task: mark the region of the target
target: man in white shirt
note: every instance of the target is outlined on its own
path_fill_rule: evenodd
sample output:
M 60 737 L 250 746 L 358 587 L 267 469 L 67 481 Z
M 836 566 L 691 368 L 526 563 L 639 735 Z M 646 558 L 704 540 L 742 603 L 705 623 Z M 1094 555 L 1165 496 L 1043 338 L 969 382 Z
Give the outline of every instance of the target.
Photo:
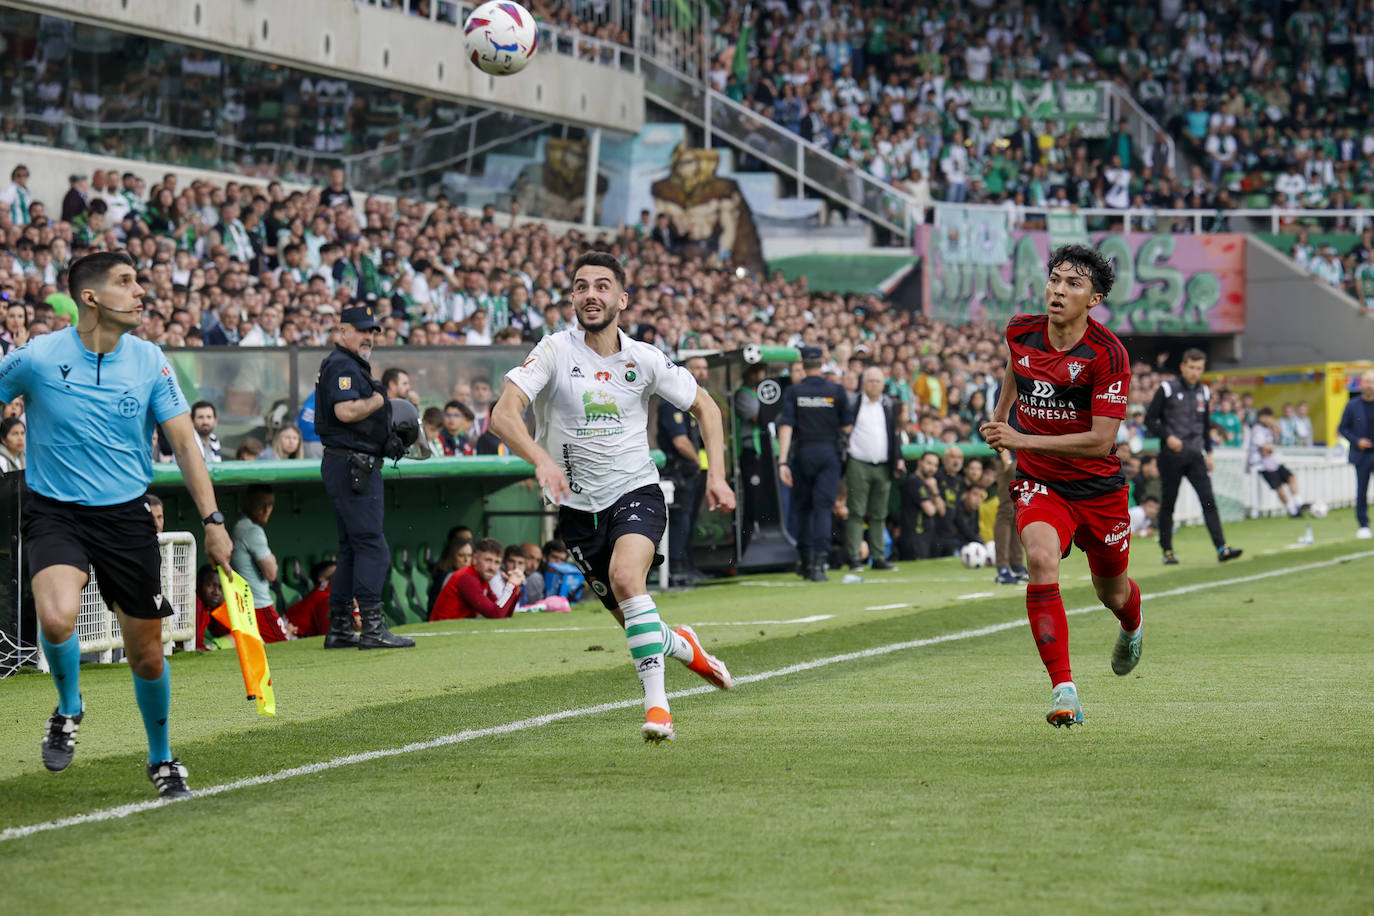
M 981 83 L 987 80 L 992 58 L 992 53 L 984 36 L 978 36 L 973 44 L 964 53 L 968 78 L 971 82 Z
M 32 192 L 27 188 L 29 169 L 21 164 L 14 167 L 11 174 L 12 183 L 0 193 L 0 203 L 8 208 L 11 222 L 14 226 L 26 226 L 30 220 L 29 210 L 33 200 Z
M 860 391 L 851 398 L 855 419 L 849 438 L 844 478 L 847 495 L 846 547 L 850 571 L 857 572 L 863 568 L 861 549 L 867 522 L 867 539 L 872 569 L 883 572 L 894 568 L 886 559 L 884 534 L 892 479 L 904 470 L 896 424 L 897 406 L 883 391 L 886 381 L 883 371 L 877 367 L 868 367 L 862 375 Z
M 572 558 L 587 576 L 588 584 L 623 626 L 644 694 L 645 718 L 640 734 L 654 744 L 675 737 L 664 681 L 663 657 L 672 655 L 719 689 L 728 689 L 733 683 L 724 664 L 706 653 L 690 627 L 669 628 L 661 620 L 647 586 L 648 573 L 662 558 L 655 553 L 666 529 L 667 510 L 648 444 L 648 402 L 652 394 L 697 417 L 707 457 L 706 499 L 709 510 L 733 511 L 736 497 L 724 479 L 723 430 L 720 410 L 688 371 L 650 345 L 627 337 L 618 327 L 618 318 L 628 303 L 623 266 L 609 251 L 588 251 L 572 265 L 572 302 L 579 327 L 543 337 L 522 364 L 508 372 L 506 386 L 491 416 L 491 429 L 514 453 L 531 463 L 546 498 L 559 506 L 559 526 Z M 533 403 L 536 435 L 528 433 L 522 414 Z
M 1131 170 L 1122 167 L 1120 157 L 1113 155 L 1110 167 L 1103 173 L 1108 185 L 1104 198 L 1107 206 L 1116 209 L 1126 209 L 1130 204 L 1130 188 Z
M 1154 521 L 1157 516 L 1160 503 L 1158 498 L 1152 495 L 1144 496 L 1142 503 L 1129 508 L 1130 530 L 1131 537 L 1151 537 L 1154 532 Z
M 489 346 L 493 343 L 488 324 L 488 314 L 486 308 L 478 308 L 472 314 L 465 332 L 465 343 L 470 346 Z

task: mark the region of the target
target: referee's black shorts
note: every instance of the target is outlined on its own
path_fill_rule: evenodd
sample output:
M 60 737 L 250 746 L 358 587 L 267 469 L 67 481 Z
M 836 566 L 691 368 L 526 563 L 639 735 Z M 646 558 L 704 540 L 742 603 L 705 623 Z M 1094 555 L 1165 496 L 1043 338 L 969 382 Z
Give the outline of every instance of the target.
M 97 508 L 59 501 L 25 490 L 20 530 L 31 576 L 52 565 L 68 565 L 84 570 L 93 568 L 103 600 L 112 612 L 116 606 L 131 618 L 156 619 L 173 615 L 173 610 L 161 593 L 161 559 L 156 528 L 147 500 L 142 496 L 125 503 Z
M 611 506 L 599 513 L 592 513 L 570 508 L 559 508 L 559 533 L 568 548 L 571 557 L 587 578 L 588 585 L 608 609 L 615 610 L 619 605 L 610 587 L 609 566 L 615 543 L 621 537 L 628 534 L 640 534 L 646 537 L 657 547 L 661 542 L 667 523 L 667 510 L 662 491 L 657 484 L 642 487 L 626 494 Z M 661 565 L 664 557 L 656 551 L 651 568 Z

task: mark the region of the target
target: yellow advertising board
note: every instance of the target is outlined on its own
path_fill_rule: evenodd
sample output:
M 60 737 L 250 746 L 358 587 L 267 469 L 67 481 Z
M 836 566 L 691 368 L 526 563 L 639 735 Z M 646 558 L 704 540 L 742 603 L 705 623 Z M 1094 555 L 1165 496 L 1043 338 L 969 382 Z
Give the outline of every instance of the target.
M 1343 410 L 1352 392 L 1358 391 L 1360 374 L 1374 368 L 1374 361 L 1320 363 L 1295 366 L 1252 368 L 1204 373 L 1204 378 L 1215 391 L 1228 390 L 1239 394 L 1248 392 L 1253 396 L 1256 407 L 1269 406 L 1281 417 L 1283 404 L 1306 401 L 1309 405 L 1316 445 L 1335 444 L 1337 427 Z

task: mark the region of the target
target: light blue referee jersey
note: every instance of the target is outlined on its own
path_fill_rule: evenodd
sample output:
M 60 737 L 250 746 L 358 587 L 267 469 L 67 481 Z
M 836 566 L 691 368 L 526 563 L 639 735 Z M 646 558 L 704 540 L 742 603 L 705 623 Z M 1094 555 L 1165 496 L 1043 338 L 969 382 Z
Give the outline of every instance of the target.
M 190 410 L 162 350 L 152 343 L 124 334 L 114 352 L 99 355 L 86 349 L 74 327 L 35 338 L 0 360 L 0 401 L 24 395 L 27 421 L 27 485 L 35 492 L 56 500 L 91 506 L 108 506 L 133 500 L 145 492 L 153 477 L 151 445 L 155 425 Z

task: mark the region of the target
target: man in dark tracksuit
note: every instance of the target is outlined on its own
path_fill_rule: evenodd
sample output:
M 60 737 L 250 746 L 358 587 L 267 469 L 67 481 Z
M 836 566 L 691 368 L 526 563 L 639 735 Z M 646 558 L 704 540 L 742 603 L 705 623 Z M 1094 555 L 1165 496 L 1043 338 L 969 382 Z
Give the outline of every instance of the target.
M 1163 492 L 1158 519 L 1159 538 L 1165 565 L 1175 565 L 1179 562 L 1172 548 L 1173 514 L 1181 480 L 1186 476 L 1196 492 L 1203 509 L 1204 518 L 1221 563 L 1240 556 L 1243 551 L 1226 545 L 1209 475 L 1213 468 L 1212 443 L 1209 433 L 1211 389 L 1201 381 L 1207 356 L 1199 349 L 1189 349 L 1183 354 L 1178 381 L 1164 381 L 1155 394 L 1146 415 L 1147 431 L 1161 442 L 1158 462 Z
M 1337 433 L 1349 442 L 1349 462 L 1356 468 L 1356 501 L 1357 539 L 1369 539 L 1374 536 L 1370 527 L 1367 497 L 1370 478 L 1374 471 L 1374 369 L 1363 373 L 1361 380 L 1361 396 L 1350 400 L 1344 409 Z
M 847 393 L 842 385 L 825 380 L 821 374 L 822 354 L 819 348 L 803 347 L 801 352 L 806 378 L 784 391 L 778 425 L 779 451 L 779 478 L 785 486 L 793 487 L 800 515 L 798 546 L 802 557 L 802 570 L 810 581 L 829 581 L 824 569 L 830 541 L 831 521 L 842 469 L 840 449 L 853 424 Z M 797 447 L 789 460 L 794 428 Z

